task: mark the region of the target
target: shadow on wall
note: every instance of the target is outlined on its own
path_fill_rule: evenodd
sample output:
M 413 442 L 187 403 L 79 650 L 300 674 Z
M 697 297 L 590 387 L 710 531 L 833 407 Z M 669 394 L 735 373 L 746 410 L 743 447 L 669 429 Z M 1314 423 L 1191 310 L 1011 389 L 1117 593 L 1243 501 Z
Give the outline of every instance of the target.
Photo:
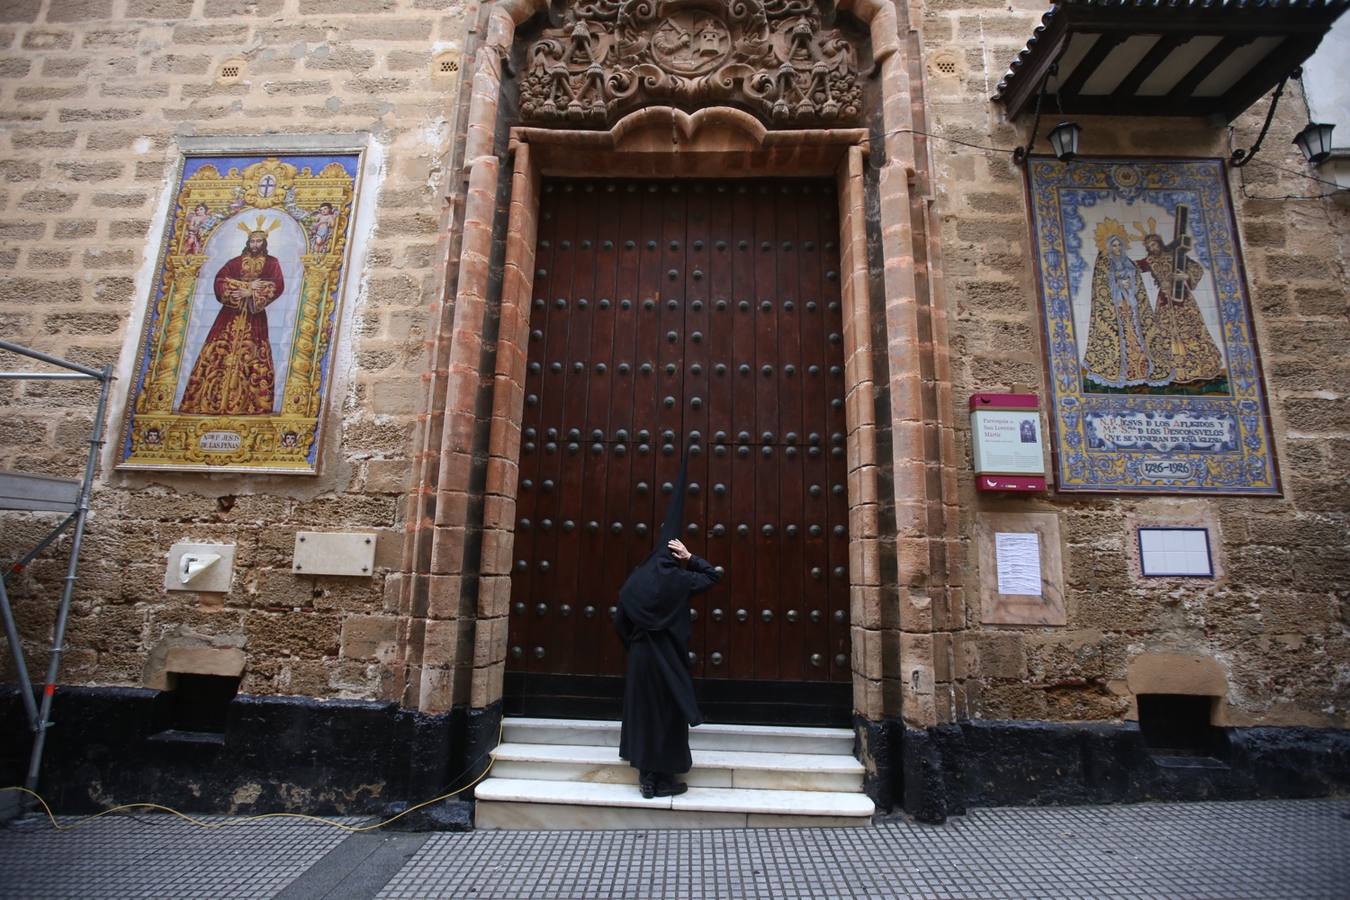
M 901 734 L 891 740 L 900 807 L 922 821 L 941 821 L 970 807 L 1016 805 L 1062 805 L 1160 801 L 1240 800 L 1337 796 L 1350 792 L 1350 730 L 1297 727 L 1221 728 L 1206 726 L 1201 733 L 1188 726 L 1146 724 L 1146 732 L 1135 724 L 1070 724 L 1003 721 L 971 721 L 921 730 L 891 723 Z

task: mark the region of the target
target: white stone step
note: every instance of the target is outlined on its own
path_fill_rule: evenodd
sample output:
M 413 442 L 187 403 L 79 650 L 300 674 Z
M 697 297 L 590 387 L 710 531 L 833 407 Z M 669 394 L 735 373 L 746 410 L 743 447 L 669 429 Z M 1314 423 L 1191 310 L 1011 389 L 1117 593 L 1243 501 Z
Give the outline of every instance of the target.
M 693 749 L 693 769 L 681 778 L 693 788 L 739 788 L 792 791 L 825 791 L 858 792 L 863 784 L 864 767 L 852 757 L 844 754 L 809 754 Z M 618 756 L 617 747 L 590 745 L 568 745 L 512 742 L 499 745 L 494 751 L 493 777 L 594 783 L 636 785 L 638 772 Z
M 854 735 L 852 730 L 837 728 L 705 724 L 690 729 L 690 747 L 695 750 L 723 750 L 807 754 L 853 754 Z M 620 722 L 615 721 L 506 717 L 503 723 L 503 741 L 514 743 L 609 746 L 617 748 L 619 744 Z
M 484 829 L 597 830 L 647 828 L 831 827 L 868 825 L 875 810 L 871 800 L 861 793 L 693 787 L 678 797 L 644 799 L 633 785 L 515 779 L 493 776 L 476 787 L 476 827 Z

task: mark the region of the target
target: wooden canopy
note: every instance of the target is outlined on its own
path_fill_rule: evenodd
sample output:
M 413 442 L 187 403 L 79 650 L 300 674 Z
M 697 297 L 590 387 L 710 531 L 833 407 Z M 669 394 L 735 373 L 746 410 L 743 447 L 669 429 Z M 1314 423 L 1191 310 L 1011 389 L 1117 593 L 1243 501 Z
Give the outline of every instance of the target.
M 1048 79 L 1043 109 L 1048 112 L 1140 116 L 1222 116 L 1229 122 L 1308 59 L 1350 0 L 1062 0 L 1052 5 L 999 84 L 993 99 L 1004 104 L 1010 118 L 1033 111 L 1041 82 L 1057 62 L 1059 71 Z

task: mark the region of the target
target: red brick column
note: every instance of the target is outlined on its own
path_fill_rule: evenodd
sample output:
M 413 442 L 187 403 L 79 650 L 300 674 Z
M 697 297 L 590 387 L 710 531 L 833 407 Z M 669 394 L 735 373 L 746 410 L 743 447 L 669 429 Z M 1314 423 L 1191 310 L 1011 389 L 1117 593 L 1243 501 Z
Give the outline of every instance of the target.
M 936 305 L 927 267 L 932 250 L 927 240 L 927 167 L 921 75 L 916 34 L 909 30 L 907 10 L 884 0 L 861 0 L 851 10 L 870 24 L 874 56 L 881 70 L 883 139 L 877 152 L 884 295 L 879 306 L 884 314 L 893 482 L 882 506 L 893 509 L 896 529 L 894 547 L 897 571 L 894 584 L 880 586 L 876 612 L 869 614 L 870 584 L 859 584 L 854 618 L 855 708 L 870 720 L 899 714 L 911 725 L 924 728 L 948 717 L 938 713 L 935 633 L 950 630 L 948 527 L 957 527 L 943 498 L 955 498 L 955 447 L 950 416 L 950 379 L 944 309 Z M 857 562 L 866 570 L 870 538 L 855 536 Z M 850 497 L 864 498 L 865 488 L 851 477 Z
M 537 233 L 540 174 L 533 162 L 529 143 L 513 143 L 514 161 L 493 392 L 483 519 L 483 527 L 470 706 L 481 709 L 501 698 L 507 643 L 516 497 L 527 358 L 527 346 Z
M 851 643 L 855 710 L 867 716 L 869 710 L 882 708 L 881 690 L 884 659 L 878 638 L 883 626 L 880 554 L 879 475 L 877 464 L 877 432 L 872 333 L 872 306 L 869 285 L 864 176 L 865 152 L 855 145 L 840 164 L 837 177 L 840 211 L 841 285 L 845 366 L 850 554 L 849 558 Z

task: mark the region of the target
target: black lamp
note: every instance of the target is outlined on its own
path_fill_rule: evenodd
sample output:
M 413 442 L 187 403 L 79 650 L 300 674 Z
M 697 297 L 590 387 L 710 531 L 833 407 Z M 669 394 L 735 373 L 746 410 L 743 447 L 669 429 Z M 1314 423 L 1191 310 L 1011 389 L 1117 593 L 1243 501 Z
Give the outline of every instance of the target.
M 1329 124 L 1309 122 L 1294 138 L 1293 143 L 1297 144 L 1307 161 L 1313 164 L 1320 163 L 1330 155 L 1332 148 L 1332 137 L 1333 125 Z
M 1052 129 L 1048 136 L 1057 159 L 1062 162 L 1069 162 L 1077 155 L 1081 130 L 1077 124 L 1064 122 L 1057 125 Z M 1013 162 L 1018 165 L 1026 165 L 1029 159 L 1029 155 L 1036 141 L 1041 113 L 1041 104 L 1046 92 L 1046 85 L 1049 79 L 1058 75 L 1058 63 L 1054 62 L 1047 71 L 1040 84 L 1035 107 L 1035 114 L 1029 139 L 1026 145 L 1015 148 L 1013 152 Z M 1058 102 L 1058 92 L 1056 98 Z
M 1076 123 L 1060 122 L 1049 132 L 1048 137 L 1057 159 L 1062 162 L 1068 162 L 1075 158 L 1078 152 L 1081 129 Z

